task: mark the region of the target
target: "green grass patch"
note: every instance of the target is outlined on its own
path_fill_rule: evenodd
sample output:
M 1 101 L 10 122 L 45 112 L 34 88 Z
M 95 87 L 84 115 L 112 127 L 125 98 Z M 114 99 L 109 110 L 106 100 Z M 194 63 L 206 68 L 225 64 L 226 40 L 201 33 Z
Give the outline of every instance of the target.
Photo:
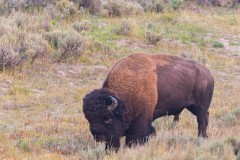
M 12 87 L 10 91 L 9 92 L 10 95 L 23 95 L 27 96 L 30 95 L 30 90 L 28 88 L 20 87 Z
M 198 26 L 194 24 L 178 24 L 175 26 L 171 26 L 173 25 L 166 26 L 165 32 L 165 36 L 169 38 L 174 39 L 180 40 L 184 43 L 187 44 L 191 42 L 196 43 L 202 45 L 203 40 L 202 36 L 206 33 L 206 30 L 201 27 Z
M 235 116 L 239 117 L 238 116 L 240 117 L 240 106 L 235 108 L 234 108 L 231 113 Z
M 107 26 L 103 28 L 99 28 L 98 26 L 94 26 L 92 29 L 92 30 L 89 34 L 89 36 L 92 40 L 100 42 L 106 42 L 119 39 L 123 36 L 120 35 L 115 34 L 117 33 L 112 32 L 113 27 L 109 26 Z
M 240 41 L 230 41 L 229 44 L 231 46 L 240 46 Z
M 204 33 L 205 31 L 206 30 L 201 27 L 194 24 L 178 24 L 176 28 L 181 31 L 184 31 L 188 33 Z
M 224 44 L 220 42 L 216 41 L 218 42 L 214 42 L 213 45 L 214 48 L 223 48 L 224 46 Z
M 18 142 L 17 146 L 23 151 L 25 152 L 29 152 L 30 151 L 30 147 L 29 146 L 25 141 L 26 140 L 20 139 Z
M 160 20 L 164 22 L 171 22 L 175 20 L 176 18 L 176 14 L 172 13 L 165 13 L 160 15 Z

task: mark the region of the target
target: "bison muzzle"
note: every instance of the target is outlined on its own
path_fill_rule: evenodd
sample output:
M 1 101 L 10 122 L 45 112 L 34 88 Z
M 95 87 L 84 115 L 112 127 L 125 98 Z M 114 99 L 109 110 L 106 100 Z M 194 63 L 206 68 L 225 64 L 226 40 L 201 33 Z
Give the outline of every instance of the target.
M 155 134 L 155 129 L 151 124 L 156 119 L 162 116 L 169 115 L 175 115 L 174 121 L 179 121 L 179 115 L 185 108 L 196 116 L 198 124 L 198 136 L 207 137 L 207 129 L 209 112 L 208 111 L 212 98 L 214 87 L 214 80 L 209 70 L 202 65 L 194 61 L 185 59 L 178 57 L 167 55 L 133 54 L 118 61 L 112 68 L 107 76 L 102 88 L 93 91 L 86 95 L 83 100 L 83 111 L 87 120 L 90 124 L 90 130 L 93 136 L 96 141 L 102 141 L 106 142 L 106 150 L 112 148 L 117 150 L 120 146 L 120 138 L 126 135 L 126 145 L 131 146 L 134 144 L 142 144 L 146 142 L 149 136 Z

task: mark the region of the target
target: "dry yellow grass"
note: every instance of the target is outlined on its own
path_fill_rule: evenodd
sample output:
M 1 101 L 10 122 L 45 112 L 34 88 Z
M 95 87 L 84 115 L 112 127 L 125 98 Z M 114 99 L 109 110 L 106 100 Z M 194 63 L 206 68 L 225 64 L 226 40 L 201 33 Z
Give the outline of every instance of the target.
M 90 40 L 92 46 L 75 64 L 61 63 L 48 64 L 49 62 L 36 61 L 33 65 L 25 64 L 20 68 L 13 71 L 4 71 L 0 73 L 0 159 L 103 159 L 141 160 L 150 159 L 172 159 L 176 160 L 189 159 L 203 160 L 208 159 L 221 159 L 232 160 L 240 158 L 240 150 L 237 157 L 233 152 L 240 144 L 240 99 L 240 22 L 239 11 L 232 13 L 228 11 L 209 11 L 205 9 L 200 12 L 185 9 L 174 12 L 170 11 L 158 14 L 154 13 L 148 13 L 141 16 L 133 16 L 122 18 L 101 18 L 97 20 L 87 14 L 67 20 L 59 20 L 53 30 L 72 30 L 72 24 L 77 21 L 88 20 L 92 22 L 93 26 L 92 32 L 84 33 Z M 210 109 L 210 117 L 208 131 L 209 139 L 197 139 L 197 127 L 196 118 L 185 110 L 180 116 L 180 122 L 175 126 L 171 125 L 172 117 L 163 117 L 153 123 L 157 131 L 157 136 L 151 138 L 147 144 L 130 149 L 122 147 L 119 152 L 106 155 L 104 149 L 104 145 L 96 143 L 93 139 L 82 111 L 82 99 L 87 92 L 100 87 L 111 65 L 121 58 L 134 52 L 141 52 L 153 53 L 166 53 L 190 58 L 205 64 L 211 71 L 215 79 L 215 89 L 212 103 Z M 122 19 L 127 19 L 129 23 L 134 24 L 132 34 L 125 36 L 112 33 L 112 27 L 120 26 Z M 164 39 L 155 45 L 149 45 L 144 36 L 147 28 L 157 34 L 162 34 Z M 224 48 L 214 48 L 213 43 L 217 41 L 224 44 Z M 37 29 L 30 32 L 40 32 Z M 36 21 L 33 26 L 38 26 Z

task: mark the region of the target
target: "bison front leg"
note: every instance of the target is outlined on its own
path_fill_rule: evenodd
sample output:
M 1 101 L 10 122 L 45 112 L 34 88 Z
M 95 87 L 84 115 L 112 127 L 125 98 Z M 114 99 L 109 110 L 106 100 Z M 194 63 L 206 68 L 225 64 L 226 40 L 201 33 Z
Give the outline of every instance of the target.
M 120 146 L 120 138 L 116 138 L 110 141 L 111 142 L 106 142 L 105 147 L 106 154 L 108 154 L 108 151 L 112 152 L 111 151 L 117 152 L 119 150 Z
M 130 147 L 137 144 L 143 144 L 148 141 L 149 137 L 149 136 L 157 134 L 156 133 L 155 128 L 151 126 L 151 121 L 147 122 L 146 120 L 140 120 L 134 123 L 130 126 L 128 131 L 126 133 L 126 145 Z

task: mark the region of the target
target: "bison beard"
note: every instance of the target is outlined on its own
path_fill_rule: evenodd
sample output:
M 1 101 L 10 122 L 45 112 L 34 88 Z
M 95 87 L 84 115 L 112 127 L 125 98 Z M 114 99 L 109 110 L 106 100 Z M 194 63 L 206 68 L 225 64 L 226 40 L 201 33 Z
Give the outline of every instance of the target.
M 162 116 L 169 115 L 175 115 L 174 121 L 179 121 L 179 116 L 183 109 L 187 109 L 196 116 L 198 124 L 198 136 L 207 137 L 208 111 L 211 101 L 214 88 L 214 81 L 209 70 L 202 65 L 196 62 L 178 57 L 166 55 L 133 54 L 117 62 L 110 71 L 102 87 L 102 88 L 93 91 L 86 95 L 83 100 L 83 112 L 90 125 L 90 129 L 96 141 L 106 141 L 106 150 L 113 148 L 117 151 L 120 146 L 120 138 L 126 135 L 126 145 L 130 147 L 136 144 L 141 144 L 145 143 L 150 135 L 155 135 L 155 130 L 151 123 L 156 119 Z

